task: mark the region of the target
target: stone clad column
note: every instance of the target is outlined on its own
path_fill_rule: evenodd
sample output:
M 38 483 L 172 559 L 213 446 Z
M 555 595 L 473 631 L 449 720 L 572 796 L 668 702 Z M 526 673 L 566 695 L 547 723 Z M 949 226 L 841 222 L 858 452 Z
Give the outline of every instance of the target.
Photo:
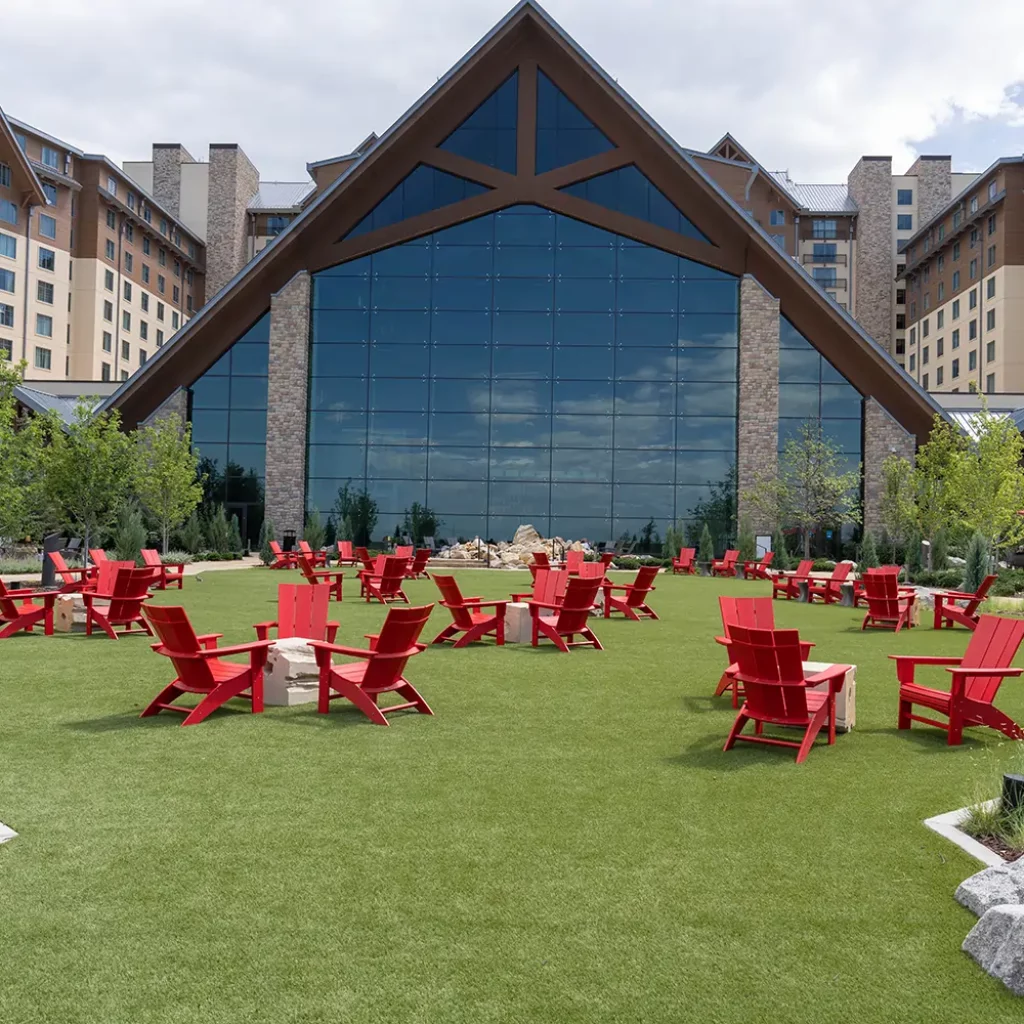
M 307 435 L 308 369 L 311 281 L 307 271 L 300 271 L 271 299 L 265 493 L 265 514 L 273 521 L 278 540 L 286 531 L 301 535 L 304 524 L 305 479 Z
M 855 305 L 858 322 L 885 351 L 892 351 L 895 257 L 893 225 L 892 162 L 889 156 L 864 156 L 847 177 L 849 193 L 858 206 L 856 249 L 852 268 L 855 292 Z
M 761 521 L 755 512 L 745 506 L 741 494 L 753 486 L 759 472 L 772 471 L 778 464 L 778 446 L 779 300 L 768 293 L 754 277 L 746 274 L 740 282 L 737 481 L 739 496 L 739 518 L 749 517 L 755 532 L 763 533 L 771 530 L 774 524 Z
M 892 454 L 903 456 L 913 464 L 916 452 L 916 439 L 894 420 L 876 400 L 867 397 L 864 403 L 864 449 L 863 453 L 864 501 L 864 529 L 873 531 L 877 535 L 882 529 L 880 505 L 884 487 L 881 463 Z

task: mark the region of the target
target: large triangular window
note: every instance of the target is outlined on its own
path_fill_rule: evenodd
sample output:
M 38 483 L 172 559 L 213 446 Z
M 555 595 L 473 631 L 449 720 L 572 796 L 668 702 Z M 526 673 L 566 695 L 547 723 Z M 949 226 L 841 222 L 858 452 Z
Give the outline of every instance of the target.
M 541 70 L 537 72 L 537 112 L 536 173 L 540 174 L 553 169 L 565 166 L 615 148 L 614 144 L 593 123 Z
M 624 214 L 646 221 L 688 237 L 708 242 L 706 237 L 654 184 L 632 164 L 564 187 L 562 191 Z
M 476 195 L 489 191 L 488 187 L 472 181 L 423 164 L 417 167 L 377 204 L 345 237 L 351 237 L 373 231 L 423 213 L 444 207 Z
M 516 173 L 517 164 L 518 76 L 516 71 L 480 105 L 438 148 L 512 174 Z

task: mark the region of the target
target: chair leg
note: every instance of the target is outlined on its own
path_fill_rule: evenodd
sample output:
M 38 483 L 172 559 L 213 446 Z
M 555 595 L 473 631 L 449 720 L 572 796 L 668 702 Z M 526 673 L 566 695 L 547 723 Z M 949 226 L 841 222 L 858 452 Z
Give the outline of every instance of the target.
M 558 634 L 555 629 L 540 621 L 539 617 L 534 619 L 535 626 L 535 630 L 534 634 L 535 638 L 534 646 L 537 646 L 537 640 L 541 632 L 542 634 L 554 642 L 559 651 L 568 653 L 569 649 L 564 638 Z
M 176 685 L 176 681 L 165 687 L 143 711 L 140 715 L 140 718 L 153 716 L 159 713 L 163 709 L 163 705 L 170 704 L 185 691 Z
M 504 615 L 499 615 L 497 619 L 496 630 L 496 642 L 497 646 L 503 646 L 505 643 L 505 620 Z
M 735 743 L 737 738 L 742 731 L 749 719 L 745 710 L 740 710 L 727 738 L 726 742 L 723 748 L 723 752 L 732 749 Z
M 425 700 L 413 686 L 406 681 L 402 686 L 398 687 L 397 692 L 409 702 L 415 704 L 418 712 L 427 715 L 433 715 L 434 713 Z
M 444 628 L 432 642 L 432 644 L 443 644 L 457 634 L 459 630 L 453 623 Z
M 581 635 L 591 643 L 598 650 L 603 650 L 603 647 L 599 640 L 592 630 L 588 628 L 583 630 Z
M 339 693 L 362 711 L 375 724 L 387 726 L 390 725 L 381 711 L 377 706 L 375 697 L 367 693 L 358 685 L 342 679 L 337 679 L 333 686 Z
M 183 726 L 199 724 L 228 700 L 244 692 L 244 687 L 237 681 L 218 685 L 197 704 L 189 713 L 182 722 Z M 248 672 L 243 678 L 247 684 L 249 680 Z
M 808 726 L 798 751 L 796 759 L 797 765 L 804 762 L 821 728 L 829 714 L 829 702 L 826 702 L 813 716 Z
M 963 732 L 964 722 L 961 714 L 951 708 L 947 733 L 947 745 L 952 746 L 957 746 L 961 744 Z
M 734 681 L 727 671 L 722 674 L 714 694 L 715 697 L 719 696 L 732 686 Z
M 912 702 L 901 698 L 899 702 L 898 719 L 898 730 L 909 730 L 911 726 Z

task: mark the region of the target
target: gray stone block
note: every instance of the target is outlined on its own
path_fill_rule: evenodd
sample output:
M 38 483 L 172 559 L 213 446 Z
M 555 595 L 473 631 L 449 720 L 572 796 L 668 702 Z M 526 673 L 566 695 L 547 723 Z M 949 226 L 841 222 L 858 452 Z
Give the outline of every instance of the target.
M 1017 995 L 1024 995 L 1024 906 L 996 906 L 987 911 L 967 936 L 962 947 L 989 975 L 1003 982 L 1010 991 Z
M 1006 904 L 1024 904 L 1024 859 L 1008 864 L 984 869 L 964 881 L 957 889 L 955 895 L 956 900 L 980 917 L 993 907 Z

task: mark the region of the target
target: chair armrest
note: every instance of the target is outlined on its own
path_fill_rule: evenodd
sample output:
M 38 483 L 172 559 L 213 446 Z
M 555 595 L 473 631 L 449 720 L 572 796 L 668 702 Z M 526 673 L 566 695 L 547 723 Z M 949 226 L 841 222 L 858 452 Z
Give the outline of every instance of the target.
M 375 651 L 313 640 L 309 645 L 316 651 L 318 664 L 321 660 L 321 654 L 325 655 L 325 660 L 329 661 L 330 655 L 337 654 L 360 658 L 369 658 L 378 656 Z
M 268 648 L 276 641 L 268 640 L 259 640 L 243 644 L 233 645 L 222 648 L 211 648 L 197 651 L 198 656 L 205 658 L 217 658 L 229 655 L 246 654 L 255 651 Z
M 19 589 L 8 592 L 8 597 L 13 600 L 39 598 L 44 598 L 60 596 L 56 591 L 28 591 Z
M 331 644 L 335 642 L 336 635 L 340 624 L 337 622 L 328 621 L 326 625 L 326 630 L 327 642 Z
M 841 686 L 847 673 L 852 666 L 844 664 L 833 664 L 828 669 L 810 676 L 805 677 L 805 682 L 809 687 L 817 685 L 824 682 L 831 682 L 835 688 L 835 683 L 839 681 L 840 685 L 836 690 L 836 693 Z
M 889 659 L 899 663 L 910 664 L 935 665 L 944 666 L 955 665 L 959 665 L 962 659 L 958 657 L 926 656 L 898 655 L 888 655 Z
M 254 628 L 257 633 L 258 640 L 267 640 L 270 628 L 277 628 L 279 624 L 277 621 L 270 621 L 261 623 L 254 624 Z
M 495 607 L 507 605 L 510 601 L 506 600 L 463 599 L 463 607 Z
M 935 598 L 964 600 L 977 599 L 976 594 L 956 591 L 952 590 L 935 591 Z
M 197 635 L 197 639 L 201 645 L 208 648 L 215 647 L 218 640 L 223 637 L 224 634 L 220 633 L 210 633 L 210 634 Z
M 990 677 L 991 678 L 1014 677 L 1020 676 L 1024 672 L 1024 668 L 1009 667 L 999 668 L 975 668 L 959 666 L 946 669 L 953 675 Z
M 716 636 L 714 639 L 717 644 L 728 647 L 732 641 L 725 637 L 721 636 Z
M 532 596 L 532 592 L 528 593 L 514 593 L 510 595 L 512 602 L 519 603 L 528 602 Z
M 607 590 L 628 590 L 632 589 L 632 584 L 613 584 L 606 582 L 602 582 L 602 589 Z M 650 589 L 654 589 L 652 586 Z

